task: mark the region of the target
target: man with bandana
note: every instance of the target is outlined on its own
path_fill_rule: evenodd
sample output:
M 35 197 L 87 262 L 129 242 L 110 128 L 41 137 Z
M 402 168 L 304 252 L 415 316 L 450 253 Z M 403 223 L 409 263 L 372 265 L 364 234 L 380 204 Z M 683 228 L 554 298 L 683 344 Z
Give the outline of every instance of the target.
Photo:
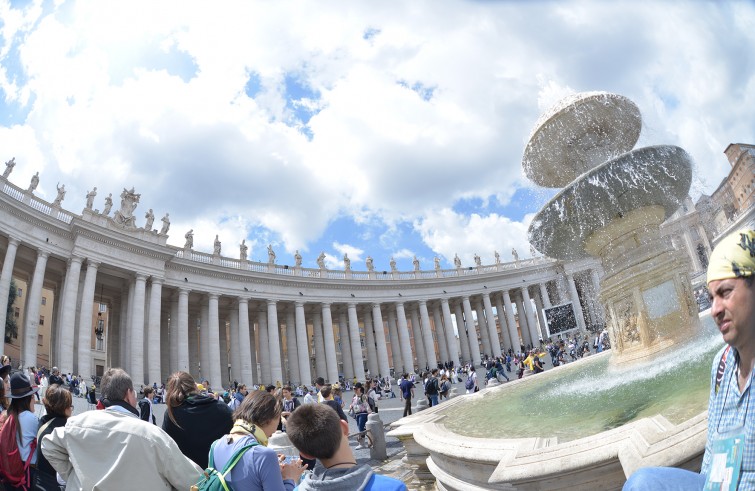
M 140 419 L 136 407 L 137 401 L 131 377 L 121 368 L 110 368 L 104 375 L 101 382 L 102 398 L 107 409 L 86 412 L 69 418 L 65 426 L 57 428 L 39 442 L 42 453 L 61 477 L 67 482 L 67 489 L 136 489 L 153 490 L 188 489 L 201 479 L 202 469 L 184 455 L 172 438 L 159 427 Z
M 755 404 L 751 404 L 753 371 L 755 361 L 755 230 L 742 230 L 725 237 L 712 252 L 707 273 L 707 281 L 711 302 L 711 314 L 726 344 L 715 356 L 712 363 L 707 438 L 702 468 L 700 474 L 681 469 L 657 467 L 640 469 L 632 475 L 625 485 L 623 490 L 663 490 L 720 489 L 755 490 Z

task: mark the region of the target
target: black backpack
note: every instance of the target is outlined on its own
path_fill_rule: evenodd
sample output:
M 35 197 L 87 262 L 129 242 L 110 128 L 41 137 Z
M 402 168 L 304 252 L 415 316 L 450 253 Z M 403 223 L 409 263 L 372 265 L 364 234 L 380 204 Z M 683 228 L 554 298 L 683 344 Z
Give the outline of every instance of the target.
M 428 395 L 437 395 L 438 393 L 438 383 L 437 378 L 433 377 L 431 377 L 431 379 L 426 382 L 425 387 L 425 394 Z

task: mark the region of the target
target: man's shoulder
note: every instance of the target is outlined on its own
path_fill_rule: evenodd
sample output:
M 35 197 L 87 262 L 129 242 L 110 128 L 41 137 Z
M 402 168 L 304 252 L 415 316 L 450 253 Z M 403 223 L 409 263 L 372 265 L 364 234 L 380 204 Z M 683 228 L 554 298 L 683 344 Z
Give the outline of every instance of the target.
M 385 476 L 375 473 L 370 480 L 365 488 L 365 491 L 401 491 L 407 489 L 406 485 L 401 481 L 395 478 Z

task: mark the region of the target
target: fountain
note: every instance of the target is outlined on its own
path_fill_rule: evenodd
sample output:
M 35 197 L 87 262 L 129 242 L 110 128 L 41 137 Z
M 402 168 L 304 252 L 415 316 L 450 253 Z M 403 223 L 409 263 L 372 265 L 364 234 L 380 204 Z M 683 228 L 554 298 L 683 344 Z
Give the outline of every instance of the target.
M 418 465 L 418 477 L 434 477 L 440 490 L 504 489 L 620 489 L 626 476 L 642 465 L 698 466 L 704 449 L 710 361 L 721 340 L 708 317 L 706 331 L 701 328 L 688 275 L 688 260 L 659 234 L 659 227 L 678 207 L 691 187 L 691 159 L 683 149 L 673 146 L 653 146 L 632 150 L 639 137 L 641 122 L 639 109 L 627 98 L 613 94 L 594 92 L 570 96 L 545 114 L 536 125 L 524 152 L 523 167 L 528 178 L 545 187 L 565 187 L 536 214 L 529 229 L 529 241 L 545 256 L 571 261 L 591 256 L 600 259 L 606 274 L 601 281 L 600 300 L 605 309 L 613 351 L 466 397 L 397 421 L 391 434 L 401 439 L 407 451 L 407 462 Z M 666 349 L 684 353 L 685 364 Z

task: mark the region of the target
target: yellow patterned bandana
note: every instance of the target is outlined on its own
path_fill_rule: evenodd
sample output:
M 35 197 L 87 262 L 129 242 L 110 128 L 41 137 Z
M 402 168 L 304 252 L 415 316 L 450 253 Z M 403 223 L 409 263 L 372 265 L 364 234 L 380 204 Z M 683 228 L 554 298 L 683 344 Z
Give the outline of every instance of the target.
M 707 283 L 717 280 L 745 277 L 755 275 L 755 230 L 741 230 L 726 237 L 716 246 L 711 254 L 707 274 Z

